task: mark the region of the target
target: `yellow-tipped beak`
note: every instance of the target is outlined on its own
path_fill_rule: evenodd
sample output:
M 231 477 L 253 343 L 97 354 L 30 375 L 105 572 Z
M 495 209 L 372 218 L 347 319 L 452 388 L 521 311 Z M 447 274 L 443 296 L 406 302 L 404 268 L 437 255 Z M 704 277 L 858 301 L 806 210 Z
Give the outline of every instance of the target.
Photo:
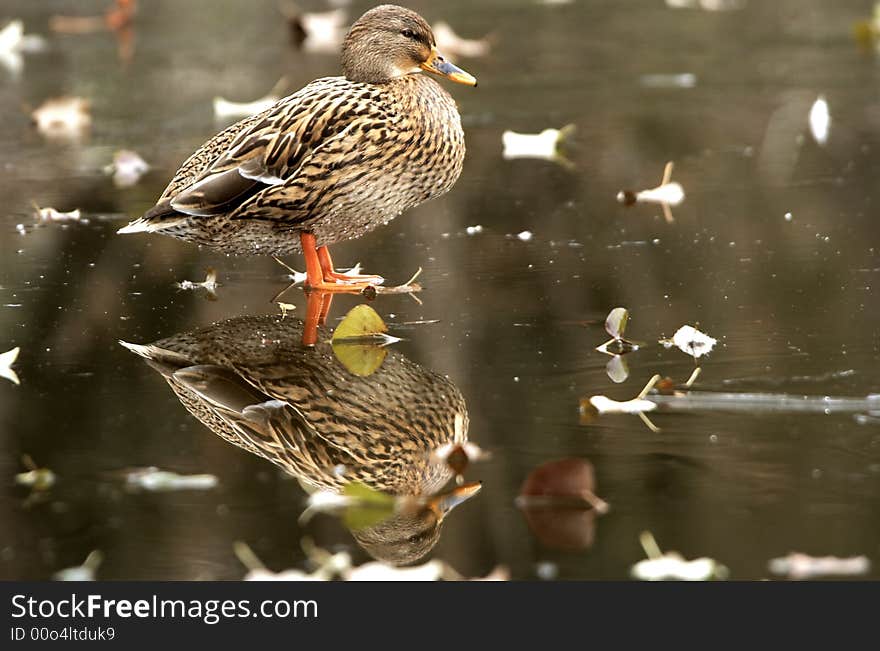
M 481 482 L 471 482 L 463 485 L 458 486 L 447 492 L 430 498 L 428 502 L 428 507 L 436 513 L 438 519 L 442 521 L 447 514 L 454 508 L 474 496 L 480 491 L 482 486 Z
M 439 54 L 436 48 L 432 48 L 430 56 L 425 62 L 420 65 L 421 69 L 439 76 L 445 77 L 455 82 L 471 86 L 476 86 L 477 82 L 476 78 L 446 60 L 443 56 Z

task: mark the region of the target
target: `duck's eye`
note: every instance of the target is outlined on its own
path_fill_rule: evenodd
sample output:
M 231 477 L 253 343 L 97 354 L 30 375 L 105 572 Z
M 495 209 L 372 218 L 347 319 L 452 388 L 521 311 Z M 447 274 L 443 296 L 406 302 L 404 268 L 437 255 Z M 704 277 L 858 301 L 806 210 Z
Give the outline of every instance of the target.
M 414 39 L 416 35 L 415 35 L 414 31 L 413 31 L 409 29 L 404 29 L 401 31 L 401 35 L 409 39 Z

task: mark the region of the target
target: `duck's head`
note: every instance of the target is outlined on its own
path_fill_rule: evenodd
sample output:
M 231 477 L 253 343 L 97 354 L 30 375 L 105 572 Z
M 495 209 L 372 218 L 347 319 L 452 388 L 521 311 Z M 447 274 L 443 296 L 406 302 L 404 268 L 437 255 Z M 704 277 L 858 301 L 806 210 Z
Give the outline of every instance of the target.
M 446 60 L 437 50 L 434 36 L 428 23 L 416 12 L 396 5 L 381 5 L 368 11 L 353 24 L 343 43 L 342 50 L 342 66 L 347 79 L 357 82 L 380 84 L 423 70 L 463 84 L 476 86 L 476 78 Z

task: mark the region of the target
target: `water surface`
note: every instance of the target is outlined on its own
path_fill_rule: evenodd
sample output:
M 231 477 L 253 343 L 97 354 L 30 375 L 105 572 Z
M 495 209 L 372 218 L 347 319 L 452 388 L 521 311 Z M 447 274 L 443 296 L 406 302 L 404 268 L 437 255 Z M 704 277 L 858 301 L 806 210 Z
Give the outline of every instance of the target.
M 491 55 L 457 62 L 480 79 L 478 88 L 451 87 L 461 107 L 469 149 L 464 172 L 453 191 L 357 241 L 334 246 L 334 258 L 401 283 L 423 267 L 421 305 L 406 296 L 381 297 L 371 304 L 389 324 L 437 320 L 394 332 L 406 339 L 394 348 L 416 366 L 447 376 L 467 400 L 470 439 L 493 452 L 491 460 L 466 470 L 484 489 L 449 516 L 433 554 L 469 576 L 506 564 L 515 578 L 534 578 L 539 563 L 554 563 L 559 579 L 621 579 L 642 556 L 638 534 L 649 529 L 663 548 L 720 560 L 735 578 L 766 578 L 768 560 L 792 551 L 878 558 L 880 536 L 880 421 L 851 413 L 671 412 L 651 416 L 662 433 L 653 433 L 635 416 L 606 416 L 586 426 L 579 421 L 579 400 L 595 393 L 628 400 L 656 373 L 684 382 L 695 366 L 690 356 L 655 345 L 687 322 L 718 338 L 718 347 L 701 362 L 700 390 L 863 397 L 880 389 L 877 285 L 880 274 L 875 188 L 880 166 L 877 56 L 858 47 L 851 26 L 870 12 L 870 2 L 804 0 L 752 1 L 736 12 L 673 10 L 656 0 L 592 1 L 552 7 L 530 2 L 442 3 L 409 3 L 431 21 L 445 19 L 466 36 L 494 35 Z M 274 2 L 147 2 L 137 18 L 131 62 L 121 62 L 113 35 L 51 35 L 46 24 L 51 13 L 100 13 L 104 2 L 6 0 L 0 18 L 22 17 L 28 31 L 48 36 L 48 52 L 27 55 L 19 78 L 0 70 L 0 195 L 0 352 L 20 345 L 20 387 L 0 379 L 0 577 L 41 580 L 101 549 L 103 579 L 236 579 L 244 574 L 232 542 L 246 540 L 267 565 L 277 570 L 302 562 L 301 537 L 368 559 L 342 524 L 325 515 L 299 527 L 305 494 L 297 483 L 265 460 L 225 442 L 189 415 L 160 376 L 116 341 L 147 343 L 233 317 L 278 313 L 269 300 L 285 285 L 284 270 L 269 258 L 230 258 L 161 236 L 116 236 L 115 230 L 150 207 L 181 160 L 219 128 L 210 106 L 215 94 L 241 101 L 256 99 L 286 74 L 293 88 L 338 71 L 336 57 L 292 49 Z M 594 522 L 592 545 L 577 550 L 548 548 L 531 531 L 513 502 L 527 474 L 543 462 L 566 457 L 586 458 L 595 466 L 596 491 L 612 508 Z M 23 108 L 66 93 L 92 100 L 92 132 L 78 143 L 49 142 L 32 128 Z M 218 476 L 217 490 L 129 494 L 112 473 L 136 465 Z M 565 153 L 571 164 L 501 157 L 503 131 L 535 132 L 568 124 L 577 127 Z M 592 350 L 608 338 L 600 323 L 616 305 L 630 310 L 628 337 L 644 345 L 628 359 L 630 378 L 617 385 L 604 372 L 608 358 Z M 687 195 L 669 224 L 657 205 L 620 206 L 617 191 L 654 187 L 669 159 Z M 102 169 L 119 147 L 137 150 L 154 167 L 134 188 L 115 188 Z M 13 483 L 25 453 L 60 478 L 42 502 Z M 31 228 L 31 203 L 85 211 L 89 223 Z M 811 136 L 806 116 L 820 93 L 828 100 L 833 121 L 824 147 Z M 219 272 L 218 301 L 176 288 L 177 281 L 202 279 L 208 266 Z M 694 87 L 658 87 L 645 75 L 694 74 Z M 342 296 L 334 300 L 329 325 L 363 299 Z M 303 319 L 307 302 L 299 289 L 286 297 Z M 356 1 L 352 17 L 370 5 Z

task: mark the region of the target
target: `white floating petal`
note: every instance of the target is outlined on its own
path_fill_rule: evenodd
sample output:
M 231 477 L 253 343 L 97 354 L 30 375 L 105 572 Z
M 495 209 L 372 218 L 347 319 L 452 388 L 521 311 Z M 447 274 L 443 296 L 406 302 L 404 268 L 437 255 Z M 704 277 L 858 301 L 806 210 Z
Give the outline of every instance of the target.
M 871 567 L 871 561 L 865 556 L 842 558 L 832 556 L 814 557 L 801 553 L 792 553 L 787 556 L 773 559 L 768 562 L 768 569 L 775 574 L 786 576 L 793 579 L 808 579 L 823 576 L 856 576 L 868 573 Z
M 480 57 L 488 54 L 491 46 L 488 39 L 465 39 L 456 34 L 449 24 L 441 21 L 434 24 L 432 28 L 437 44 L 439 51 L 451 57 L 457 56 L 466 57 Z
M 351 581 L 437 581 L 445 575 L 446 566 L 442 561 L 432 560 L 422 565 L 409 567 L 396 567 L 377 562 L 370 562 L 352 569 L 345 575 L 346 580 Z
M 136 152 L 129 150 L 120 150 L 115 152 L 112 164 L 105 169 L 113 175 L 114 184 L 118 187 L 128 187 L 134 185 L 140 179 L 142 175 L 149 171 L 150 167 Z
M 10 367 L 15 363 L 20 351 L 20 347 L 16 347 L 11 350 L 4 353 L 0 354 L 0 378 L 4 378 L 18 385 L 20 384 L 19 378 L 15 371 Z
M 63 212 L 51 207 L 44 208 L 37 208 L 36 213 L 37 218 L 41 221 L 48 222 L 54 222 L 77 221 L 81 220 L 81 211 L 77 209 L 67 212 Z
M 218 480 L 216 476 L 209 474 L 181 475 L 170 471 L 164 471 L 154 467 L 149 467 L 129 472 L 126 477 L 126 484 L 130 487 L 150 491 L 201 490 L 208 490 L 218 486 Z
M 632 576 L 637 579 L 649 581 L 669 580 L 704 581 L 712 579 L 719 575 L 720 565 L 713 559 L 704 557 L 688 561 L 674 551 L 655 558 L 642 560 L 634 565 L 631 570 Z
M 698 358 L 706 354 L 710 353 L 716 344 L 717 340 L 696 329 L 689 325 L 685 325 L 677 330 L 672 339 L 672 344 L 688 355 Z
M 23 42 L 24 34 L 24 28 L 22 20 L 11 20 L 0 32 L 0 53 L 9 52 L 16 52 L 20 50 Z
M 503 147 L 503 155 L 504 159 L 526 158 L 555 159 L 557 155 L 557 149 L 561 139 L 561 133 L 559 129 L 549 128 L 537 134 L 525 134 L 508 130 L 504 132 L 502 137 Z
M 51 137 L 74 137 L 79 135 L 91 126 L 90 101 L 80 97 L 62 97 L 48 100 L 32 112 L 31 116 L 40 132 Z
M 53 574 L 52 579 L 58 581 L 95 581 L 95 573 L 102 561 L 102 555 L 100 551 L 94 549 L 87 557 L 82 565 L 63 569 Z
M 691 73 L 674 73 L 670 74 L 650 74 L 644 75 L 639 78 L 640 84 L 645 87 L 652 88 L 694 88 L 697 84 L 697 78 L 695 74 Z
M 661 203 L 665 203 L 672 206 L 680 204 L 685 199 L 685 194 L 682 186 L 676 182 L 672 182 L 650 189 L 641 191 L 635 194 L 637 202 Z
M 337 9 L 324 12 L 302 13 L 297 18 L 306 36 L 302 46 L 304 50 L 316 53 L 337 53 L 347 32 L 346 19 L 347 14 L 345 9 Z
M 270 107 L 277 102 L 280 98 L 274 95 L 269 95 L 251 102 L 233 102 L 221 97 L 215 97 L 213 100 L 213 107 L 215 118 L 220 119 L 246 117 L 256 114 Z
M 812 106 L 809 113 L 809 123 L 810 131 L 815 141 L 820 145 L 825 145 L 828 139 L 831 121 L 829 106 L 824 96 L 820 95 L 815 101 Z
M 588 402 L 601 414 L 611 413 L 628 414 L 637 414 L 652 411 L 657 408 L 657 403 L 648 400 L 637 398 L 626 401 L 617 401 L 609 398 L 603 395 L 591 396 Z

